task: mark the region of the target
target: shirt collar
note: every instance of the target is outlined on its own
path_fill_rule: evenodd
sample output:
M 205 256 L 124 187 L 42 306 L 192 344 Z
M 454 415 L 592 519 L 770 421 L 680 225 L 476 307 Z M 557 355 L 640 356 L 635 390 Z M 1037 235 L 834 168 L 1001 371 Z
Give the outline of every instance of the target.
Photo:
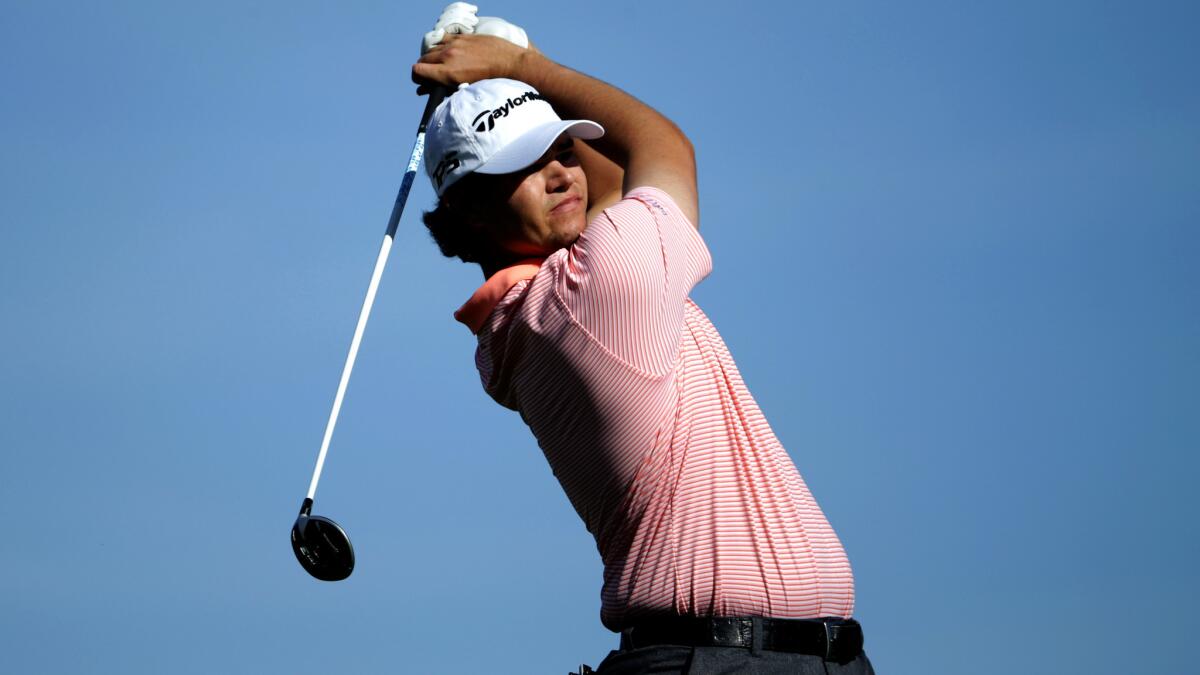
M 465 324 L 474 334 L 478 334 L 498 302 L 502 299 L 513 286 L 522 281 L 535 277 L 544 258 L 529 258 L 496 272 L 482 285 L 473 294 L 454 314 L 455 319 Z

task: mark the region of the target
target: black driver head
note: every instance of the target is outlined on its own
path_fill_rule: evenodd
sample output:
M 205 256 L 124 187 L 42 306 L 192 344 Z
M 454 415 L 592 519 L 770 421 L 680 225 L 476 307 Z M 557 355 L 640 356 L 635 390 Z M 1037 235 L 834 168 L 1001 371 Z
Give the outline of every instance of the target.
M 291 532 L 291 543 L 297 559 L 308 573 L 319 580 L 330 581 L 337 581 L 345 579 L 352 573 L 354 566 L 354 552 L 348 537 L 342 528 L 332 520 L 319 516 L 310 515 L 312 500 L 306 498 Z

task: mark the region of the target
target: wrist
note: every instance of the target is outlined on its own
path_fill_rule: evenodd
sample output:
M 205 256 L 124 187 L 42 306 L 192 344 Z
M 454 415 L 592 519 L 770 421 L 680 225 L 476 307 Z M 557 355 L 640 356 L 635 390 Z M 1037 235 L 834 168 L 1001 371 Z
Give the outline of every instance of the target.
M 514 59 L 511 72 L 507 77 L 530 84 L 541 90 L 541 81 L 546 71 L 554 66 L 554 62 L 547 58 L 539 51 L 531 49 L 521 49 Z

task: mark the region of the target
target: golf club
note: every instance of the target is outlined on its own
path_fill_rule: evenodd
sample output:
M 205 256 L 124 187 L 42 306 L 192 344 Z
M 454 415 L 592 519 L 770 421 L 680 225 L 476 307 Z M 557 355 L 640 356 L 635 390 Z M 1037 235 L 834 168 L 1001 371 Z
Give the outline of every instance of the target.
M 337 390 L 308 492 L 291 531 L 291 545 L 298 561 L 307 572 L 317 579 L 325 581 L 338 581 L 346 578 L 352 573 L 355 563 L 353 548 L 344 530 L 334 521 L 324 517 L 311 515 L 314 496 L 361 340 L 407 197 L 423 156 L 426 127 L 431 115 L 449 91 L 443 88 L 436 88 L 431 91 L 419 125 L 413 150 L 389 219 L 388 227 L 373 272 Z

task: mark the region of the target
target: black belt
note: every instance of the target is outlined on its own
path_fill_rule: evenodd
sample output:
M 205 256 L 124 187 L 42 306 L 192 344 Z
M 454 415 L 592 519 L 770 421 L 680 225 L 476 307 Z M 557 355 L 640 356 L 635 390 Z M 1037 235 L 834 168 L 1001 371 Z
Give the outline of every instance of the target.
M 621 633 L 621 649 L 626 650 L 655 645 L 675 645 L 754 648 L 757 636 L 759 649 L 820 656 L 829 661 L 844 663 L 851 661 L 862 652 L 863 636 L 860 624 L 853 619 L 830 618 L 812 619 L 733 618 L 714 617 L 670 617 L 642 621 Z

